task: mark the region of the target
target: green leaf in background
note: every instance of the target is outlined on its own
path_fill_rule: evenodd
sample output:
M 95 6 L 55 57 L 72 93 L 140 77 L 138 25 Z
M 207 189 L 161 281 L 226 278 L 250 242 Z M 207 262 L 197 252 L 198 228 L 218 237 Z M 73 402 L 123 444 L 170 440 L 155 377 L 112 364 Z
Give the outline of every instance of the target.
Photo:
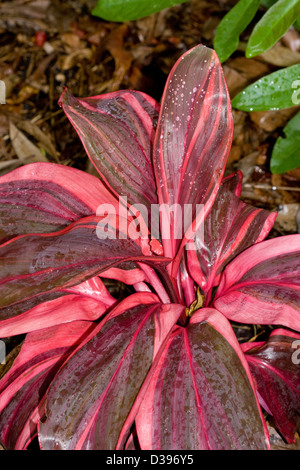
M 288 108 L 298 104 L 300 104 L 300 63 L 292 66 L 281 69 L 263 77 L 238 94 L 232 101 L 232 106 L 240 110 L 247 111 L 257 111 L 274 110 Z
M 224 62 L 237 48 L 239 41 L 239 36 L 245 29 L 253 19 L 260 5 L 260 0 L 240 0 L 222 19 L 217 28 L 214 43 L 214 48 L 221 62 Z
M 274 45 L 296 21 L 300 14 L 300 0 L 279 0 L 272 6 L 271 6 L 254 28 L 250 36 L 246 50 L 246 57 L 250 58 L 266 51 Z
M 118 22 L 131 21 L 142 18 L 167 8 L 184 3 L 188 0 L 98 0 L 98 3 L 92 11 L 92 14 L 108 21 Z
M 264 8 L 269 8 L 277 2 L 279 0 L 261 0 L 261 2 L 260 2 L 262 6 L 266 7 Z
M 270 168 L 272 173 L 275 174 L 284 173 L 293 169 L 300 167 L 300 131 L 299 133 L 300 125 L 300 112 L 298 112 L 288 123 L 284 129 L 285 138 L 279 137 L 275 143 L 272 153 L 270 163 Z

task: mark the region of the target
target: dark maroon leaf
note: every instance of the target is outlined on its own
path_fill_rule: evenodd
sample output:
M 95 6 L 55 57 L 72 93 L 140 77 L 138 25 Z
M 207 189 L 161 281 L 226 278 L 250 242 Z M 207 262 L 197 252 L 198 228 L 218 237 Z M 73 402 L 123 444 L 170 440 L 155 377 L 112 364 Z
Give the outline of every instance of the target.
M 33 233 L 44 233 L 57 231 L 69 225 L 80 218 L 91 215 L 95 215 L 100 204 L 109 204 L 117 210 L 118 206 L 118 201 L 104 186 L 98 178 L 73 168 L 56 164 L 40 163 L 35 163 L 26 165 L 0 177 L 0 243 L 19 235 Z
M 44 408 L 45 394 L 50 383 L 58 369 L 75 348 L 96 327 L 93 323 L 85 321 L 79 321 L 40 330 L 28 334 L 22 347 L 10 370 L 0 381 L 0 442 L 9 450 L 24 450 L 37 433 L 37 423 L 44 415 Z
M 150 368 L 156 352 L 171 330 L 183 308 L 179 305 L 163 305 L 156 302 L 145 306 L 142 299 L 146 294 L 136 294 L 137 303 L 129 297 L 101 323 L 95 332 L 95 336 L 72 356 L 57 375 L 48 392 L 46 410 L 47 420 L 40 425 L 40 440 L 42 449 L 68 449 L 97 450 L 116 449 L 120 440 L 129 433 L 137 407 L 135 403 L 138 393 Z
M 20 236 L 6 243 L 0 247 L 0 304 L 2 311 L 0 319 L 4 320 L 22 312 L 21 302 L 25 302 L 27 309 L 45 300 L 52 300 L 58 296 L 57 289 L 72 287 L 103 272 L 112 267 L 126 263 L 141 261 L 151 264 L 163 263 L 167 264 L 169 260 L 163 257 L 152 256 L 147 239 L 138 238 L 134 240 L 127 235 L 128 221 L 121 222 L 121 218 L 118 218 L 118 228 L 114 217 L 108 222 L 107 217 L 87 217 L 74 223 L 62 231 L 49 234 L 34 234 Z M 124 232 L 120 233 L 122 225 Z
M 212 208 L 205 218 L 204 225 L 204 231 L 202 228 L 196 235 L 194 243 L 187 252 L 188 267 L 190 274 L 196 282 L 206 294 L 212 288 L 219 283 L 220 274 L 223 270 L 226 264 L 247 248 L 265 239 L 274 223 L 277 213 L 271 213 L 265 210 L 256 208 L 250 205 L 246 204 L 239 198 L 242 180 L 242 174 L 238 172 L 228 177 L 224 178 L 221 185 L 217 196 Z
M 136 419 L 137 433 L 141 447 L 145 450 L 215 450 L 252 449 L 262 450 L 268 448 L 268 437 L 251 381 L 247 365 L 230 325 L 222 315 L 212 309 L 203 309 L 193 314 L 188 328 L 176 327 L 169 339 L 166 346 L 160 354 Z
M 273 331 L 265 344 L 257 346 L 250 343 L 244 345 L 246 353 L 246 358 L 249 364 L 250 370 L 256 382 L 259 395 L 261 399 L 261 404 L 273 417 L 275 425 L 278 430 L 288 443 L 295 443 L 295 432 L 300 429 L 300 369 L 299 371 L 300 360 L 300 335 L 290 331 L 282 329 L 278 329 Z
M 152 164 L 152 147 L 159 106 L 152 98 L 141 92 L 125 90 L 88 98 L 77 99 L 66 89 L 60 99 L 60 104 L 79 136 L 89 157 L 111 190 L 118 196 L 127 196 L 129 204 L 143 204 L 150 210 L 151 204 L 155 204 L 157 200 Z
M 229 319 L 243 323 L 283 325 L 289 328 L 300 331 L 300 235 L 294 234 L 263 241 L 247 249 L 230 262 L 225 269 L 214 302 L 214 306 Z
M 77 320 L 84 320 L 93 321 L 98 319 L 117 301 L 108 292 L 103 283 L 99 277 L 94 277 L 74 287 L 62 289 L 58 289 L 54 294 L 39 295 L 0 310 L 2 318 L 8 317 L 0 322 L 0 337 L 5 337 L 23 334 L 28 332 Z M 31 309 L 29 305 L 35 305 Z

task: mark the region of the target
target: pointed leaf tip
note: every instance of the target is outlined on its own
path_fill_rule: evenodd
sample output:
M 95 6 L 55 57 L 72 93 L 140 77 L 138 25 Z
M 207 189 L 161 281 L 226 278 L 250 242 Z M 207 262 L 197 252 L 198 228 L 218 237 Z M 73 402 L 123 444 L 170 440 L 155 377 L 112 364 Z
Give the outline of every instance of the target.
M 221 182 L 231 145 L 233 128 L 230 100 L 220 61 L 215 51 L 202 45 L 198 45 L 187 52 L 175 63 L 169 75 L 164 91 L 154 145 L 153 161 L 159 202 L 162 206 L 170 210 L 175 207 L 174 216 L 171 222 L 171 244 L 170 238 L 166 237 L 164 249 L 168 256 L 174 256 L 182 238 L 182 230 L 184 223 L 180 209 L 186 204 L 192 207 L 191 219 L 195 220 L 197 205 L 203 204 L 206 209 L 210 208 Z M 167 214 L 161 213 L 161 221 L 167 220 Z M 164 223 L 162 223 L 162 237 L 164 237 Z

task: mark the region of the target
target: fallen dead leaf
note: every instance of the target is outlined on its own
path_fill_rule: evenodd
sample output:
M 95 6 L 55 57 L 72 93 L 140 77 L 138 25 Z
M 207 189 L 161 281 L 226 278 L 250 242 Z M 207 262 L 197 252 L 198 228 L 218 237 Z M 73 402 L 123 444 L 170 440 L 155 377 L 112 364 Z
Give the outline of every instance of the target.
M 298 111 L 294 107 L 290 108 L 280 110 L 258 111 L 254 111 L 249 113 L 252 121 L 260 128 L 267 132 L 272 132 L 280 127 L 284 127 L 290 118 Z
M 12 144 L 17 156 L 23 163 L 38 162 L 44 162 L 48 161 L 46 157 L 42 154 L 39 148 L 30 141 L 10 120 L 9 125 L 9 131 L 10 137 Z
M 252 81 L 260 77 L 269 73 L 269 66 L 260 61 L 253 59 L 248 59 L 244 57 L 237 57 L 228 61 L 228 65 L 232 68 L 243 74 L 243 75 L 248 81 Z
M 18 123 L 18 127 L 32 136 L 37 142 L 39 147 L 43 149 L 53 158 L 58 161 L 58 157 L 56 149 L 51 139 L 51 136 L 42 131 L 38 126 L 30 121 L 26 120 L 27 121 L 21 121 Z
M 248 83 L 247 79 L 239 72 L 233 68 L 229 67 L 231 66 L 224 65 L 223 67 L 224 73 L 225 78 L 230 95 L 231 99 L 232 98 L 246 87 Z
M 250 178 L 253 172 L 254 168 L 255 165 L 260 154 L 260 152 L 259 151 L 255 151 L 239 160 L 238 167 L 243 174 L 243 183 L 246 183 Z
M 300 51 L 300 36 L 299 32 L 295 29 L 294 28 L 290 28 L 285 34 L 282 39 L 283 44 L 285 44 L 290 50 L 295 51 Z
M 61 70 L 65 71 L 69 70 L 75 66 L 78 61 L 85 59 L 89 61 L 91 61 L 93 54 L 92 50 L 89 48 L 86 48 L 82 49 L 76 50 L 69 54 L 61 58 L 60 61 Z
M 109 34 L 106 39 L 105 49 L 109 51 L 113 58 L 115 62 L 115 69 L 111 85 L 111 91 L 115 91 L 119 89 L 123 81 L 126 74 L 129 70 L 131 66 L 133 60 L 133 56 L 131 51 L 125 49 L 124 44 L 124 38 L 126 35 L 128 28 L 127 24 L 122 24 L 112 31 Z
M 274 228 L 280 231 L 286 231 L 290 233 L 297 233 L 298 229 L 297 222 L 297 215 L 300 209 L 300 204 L 293 203 L 295 204 L 285 204 L 279 207 L 278 215 L 274 224 Z
M 300 63 L 300 52 L 296 51 L 293 51 L 289 48 L 284 46 L 277 42 L 273 47 L 256 57 L 258 60 L 261 59 L 266 62 L 279 67 L 285 67 L 294 65 Z

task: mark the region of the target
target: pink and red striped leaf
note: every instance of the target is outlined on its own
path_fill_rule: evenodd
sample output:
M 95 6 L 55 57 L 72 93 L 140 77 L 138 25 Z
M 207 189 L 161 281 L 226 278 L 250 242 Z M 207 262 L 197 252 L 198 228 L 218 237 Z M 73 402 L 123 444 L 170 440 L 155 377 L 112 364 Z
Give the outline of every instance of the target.
M 37 434 L 37 422 L 44 417 L 44 405 L 46 392 L 57 371 L 65 360 L 93 329 L 96 325 L 87 321 L 77 321 L 72 323 L 47 328 L 27 334 L 20 351 L 11 368 L 0 381 L 0 441 L 7 450 L 21 450 L 26 448 Z
M 73 287 L 57 290 L 56 297 L 52 300 L 44 301 L 32 308 L 26 309 L 26 305 L 31 305 L 26 302 L 22 303 L 25 312 L 18 315 L 12 316 L 13 307 L 7 307 L 8 318 L 0 321 L 0 337 L 6 337 L 23 334 L 29 332 L 77 320 L 84 320 L 93 321 L 98 319 L 117 301 L 108 292 L 100 278 L 95 277 Z M 4 316 L 4 308 L 1 315 Z
M 300 357 L 300 342 L 300 334 L 290 331 L 282 329 L 277 329 L 272 332 L 267 342 L 262 344 L 251 343 L 247 343 L 242 346 L 246 354 L 245 356 L 249 364 L 251 373 L 255 380 L 260 398 L 262 407 L 273 417 L 276 428 L 288 443 L 295 443 L 295 432 L 300 430 L 300 375 L 299 371 Z
M 136 400 L 140 389 L 146 377 L 156 353 L 176 322 L 184 307 L 179 305 L 163 305 L 159 303 L 143 304 L 143 296 L 148 294 L 135 294 L 135 298 L 125 299 L 97 328 L 95 336 L 72 356 L 56 376 L 48 392 L 46 410 L 47 420 L 40 425 L 40 440 L 42 449 L 54 449 L 109 450 L 118 448 L 118 441 L 122 442 L 129 434 L 138 406 Z
M 136 418 L 136 426 L 139 442 L 143 450 L 201 450 L 266 449 L 269 445 L 268 436 L 255 393 L 248 366 L 229 323 L 220 313 L 212 309 L 202 309 L 193 315 L 187 328 L 179 327 L 174 329 L 165 346 L 158 356 L 153 373 Z
M 109 204 L 118 211 L 118 201 L 104 186 L 98 178 L 76 169 L 57 164 L 41 163 L 34 163 L 26 165 L 0 177 L 0 242 L 2 243 L 14 237 L 22 234 L 55 232 L 86 216 L 95 215 L 100 204 Z
M 159 107 L 155 100 L 142 92 L 125 90 L 88 98 L 76 98 L 66 89 L 60 99 L 60 104 L 79 136 L 89 157 L 108 186 L 116 196 L 127 196 L 129 204 L 144 204 L 149 210 L 151 205 L 157 202 L 155 183 L 152 165 L 152 148 Z
M 230 262 L 225 269 L 214 302 L 214 306 L 229 319 L 237 322 L 263 324 L 282 325 L 300 332 L 300 235 L 294 234 L 264 241 L 247 249 Z
M 136 267 L 134 262 L 141 261 L 147 264 L 168 264 L 169 260 L 165 257 L 153 256 L 150 250 L 147 240 L 140 237 L 135 239 L 128 237 L 128 220 L 124 220 L 104 217 L 87 217 L 79 220 L 61 231 L 49 234 L 37 234 L 23 235 L 3 244 L 0 248 L 0 320 L 5 320 L 32 308 L 39 303 L 54 299 L 61 295 L 59 289 L 72 287 L 114 267 L 125 265 Z
M 187 250 L 187 261 L 190 275 L 201 288 L 205 294 L 212 288 L 219 284 L 220 275 L 226 265 L 241 252 L 247 248 L 265 239 L 273 226 L 277 213 L 271 213 L 265 210 L 254 207 L 245 203 L 239 199 L 241 189 L 242 177 L 242 173 L 238 172 L 223 179 L 217 196 L 211 210 L 206 216 L 204 222 L 204 230 L 201 230 L 196 234 L 193 249 Z
M 160 205 L 166 204 L 166 209 L 161 205 L 161 232 L 166 256 L 174 257 L 185 230 L 183 217 L 180 211 L 187 205 L 184 215 L 186 220 L 187 229 L 186 238 L 191 239 L 189 219 L 194 220 L 196 215 L 197 204 L 204 204 L 207 211 L 210 208 L 216 196 L 224 171 L 231 144 L 233 130 L 230 100 L 221 65 L 216 54 L 213 50 L 200 45 L 188 51 L 177 61 L 168 77 L 163 96 L 154 145 L 153 162 L 157 186 L 158 200 Z M 199 221 L 203 215 L 203 209 L 199 214 Z

